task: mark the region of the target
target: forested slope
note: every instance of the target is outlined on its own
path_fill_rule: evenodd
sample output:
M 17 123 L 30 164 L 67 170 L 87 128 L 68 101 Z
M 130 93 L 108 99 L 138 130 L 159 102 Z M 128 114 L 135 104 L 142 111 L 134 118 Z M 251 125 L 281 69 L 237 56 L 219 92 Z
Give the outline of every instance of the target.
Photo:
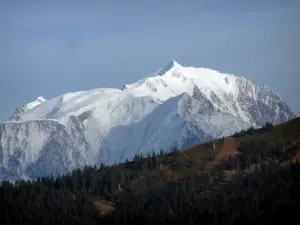
M 260 129 L 249 129 L 236 134 L 231 137 L 227 137 L 181 150 L 177 150 L 175 146 L 173 153 L 165 154 L 162 150 L 159 155 L 151 154 L 144 156 L 136 156 L 134 160 L 121 164 L 110 166 L 104 165 L 75 170 L 71 173 L 60 177 L 47 177 L 29 181 L 18 181 L 14 183 L 3 181 L 0 188 L 0 224 L 40 224 L 130 224 L 138 222 L 145 224 L 254 224 L 286 223 L 291 224 L 297 222 L 297 210 L 300 205 L 300 166 L 298 162 L 300 149 L 300 117 L 275 127 L 269 124 Z

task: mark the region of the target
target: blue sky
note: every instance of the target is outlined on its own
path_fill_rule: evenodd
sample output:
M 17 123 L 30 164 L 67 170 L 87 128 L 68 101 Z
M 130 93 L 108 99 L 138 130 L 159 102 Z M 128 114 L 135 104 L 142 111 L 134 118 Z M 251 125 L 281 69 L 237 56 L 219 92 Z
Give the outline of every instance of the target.
M 186 1 L 185 5 L 177 1 L 144 1 L 139 5 L 137 0 L 115 1 L 101 1 L 97 4 L 76 2 L 72 4 L 54 4 L 22 2 L 0 2 L 0 121 L 7 119 L 16 107 L 32 100 L 39 96 L 50 98 L 68 92 L 103 87 L 119 88 L 126 83 L 130 83 L 142 78 L 155 71 L 172 59 L 183 65 L 191 65 L 195 67 L 205 67 L 246 77 L 257 84 L 266 84 L 282 94 L 295 114 L 299 115 L 300 77 L 300 1 L 280 1 L 274 0 L 254 1 Z

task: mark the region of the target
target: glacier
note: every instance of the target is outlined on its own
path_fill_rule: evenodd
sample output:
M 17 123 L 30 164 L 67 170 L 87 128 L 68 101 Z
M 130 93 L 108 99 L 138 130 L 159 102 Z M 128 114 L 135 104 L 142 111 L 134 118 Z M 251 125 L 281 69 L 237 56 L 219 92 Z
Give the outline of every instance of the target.
M 257 86 L 245 78 L 205 68 L 186 67 L 173 60 L 156 72 L 132 84 L 125 84 L 121 89 L 103 88 L 64 94 L 47 100 L 41 97 L 32 102 L 19 107 L 7 121 L 0 123 L 0 179 L 34 178 L 39 176 L 56 175 L 68 172 L 75 168 L 103 163 L 108 164 L 123 162 L 127 159 L 132 159 L 136 153 L 141 154 L 146 154 L 153 151 L 158 152 L 162 149 L 169 151 L 175 146 L 181 148 L 220 137 L 230 135 L 239 130 L 253 126 L 258 127 L 267 122 L 278 123 L 283 122 L 295 117 L 281 96 L 267 86 Z

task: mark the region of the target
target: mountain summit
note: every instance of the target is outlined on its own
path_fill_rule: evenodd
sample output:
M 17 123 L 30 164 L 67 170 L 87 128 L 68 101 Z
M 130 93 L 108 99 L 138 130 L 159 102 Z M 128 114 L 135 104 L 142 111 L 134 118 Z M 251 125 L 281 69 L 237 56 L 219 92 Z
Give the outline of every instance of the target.
M 158 71 L 157 75 L 163 75 L 167 72 L 173 68 L 179 68 L 182 66 L 174 60 L 172 60 L 168 62 L 163 68 Z
M 45 99 L 41 96 L 40 95 L 37 99 L 29 103 L 25 104 L 22 106 L 17 108 L 14 113 L 10 118 L 9 120 L 19 120 L 23 113 L 24 113 L 36 107 L 42 103 L 46 101 L 46 99 Z
M 123 90 L 117 89 L 102 88 L 91 90 L 64 94 L 45 101 L 41 99 L 35 104 L 27 104 L 23 111 L 16 116 L 12 116 L 9 121 L 0 124 L 0 179 L 17 179 L 21 177 L 27 177 L 31 178 L 51 174 L 55 175 L 68 172 L 75 168 L 100 163 L 111 164 L 133 158 L 136 153 L 143 154 L 154 151 L 159 152 L 161 148 L 168 151 L 176 144 L 178 148 L 186 147 L 194 144 L 232 134 L 237 131 L 252 126 L 260 126 L 267 122 L 276 123 L 286 121 L 294 117 L 289 108 L 279 94 L 265 86 L 261 87 L 253 84 L 247 79 L 205 68 L 184 67 L 172 60 L 158 72 L 131 84 L 124 85 Z

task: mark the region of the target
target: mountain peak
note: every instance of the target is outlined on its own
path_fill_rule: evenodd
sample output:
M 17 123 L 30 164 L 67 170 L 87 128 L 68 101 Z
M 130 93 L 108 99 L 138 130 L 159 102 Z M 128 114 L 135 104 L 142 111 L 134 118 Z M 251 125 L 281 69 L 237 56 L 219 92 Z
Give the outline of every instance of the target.
M 164 75 L 166 72 L 175 67 L 181 67 L 181 65 L 177 62 L 174 60 L 170 60 L 163 68 L 158 71 L 157 75 Z
M 41 96 L 38 97 L 33 101 L 25 104 L 17 108 L 14 113 L 9 119 L 10 120 L 19 120 L 21 115 L 22 114 L 36 107 L 42 103 L 46 101 L 46 99 Z
M 23 106 L 26 110 L 29 110 L 34 108 L 40 104 L 46 101 L 47 100 L 42 97 L 42 96 L 38 96 L 40 97 L 36 97 L 38 98 L 32 102 L 28 103 Z
M 38 98 L 34 101 L 42 102 L 41 103 L 47 100 L 41 96 L 37 97 Z
M 112 89 L 103 88 L 64 94 L 50 99 L 43 103 L 44 98 L 38 97 L 32 102 L 18 108 L 9 123 L 0 123 L 0 148 L 1 162 L 0 179 L 19 179 L 23 175 L 30 178 L 67 173 L 78 167 L 103 163 L 111 166 L 115 161 L 122 162 L 126 159 L 132 159 L 136 153 L 145 155 L 150 151 L 158 152 L 162 149 L 170 150 L 175 142 L 178 148 L 184 148 L 205 140 L 215 139 L 232 134 L 239 130 L 263 125 L 267 122 L 283 122 L 294 117 L 285 102 L 274 92 L 257 87 L 249 81 L 205 68 L 196 68 L 181 66 L 175 61 L 171 59 L 160 72 L 161 76 L 156 73 L 138 81 L 124 86 L 123 91 Z
M 170 60 L 166 65 L 172 67 L 177 66 L 181 66 L 178 62 L 174 60 Z

